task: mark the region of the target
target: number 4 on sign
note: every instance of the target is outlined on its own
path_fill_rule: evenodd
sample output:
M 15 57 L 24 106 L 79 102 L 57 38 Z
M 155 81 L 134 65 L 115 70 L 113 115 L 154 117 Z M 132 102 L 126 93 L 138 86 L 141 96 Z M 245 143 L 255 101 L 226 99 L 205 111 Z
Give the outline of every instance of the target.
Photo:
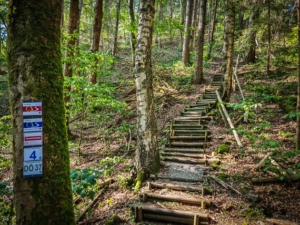
M 35 160 L 36 159 L 36 155 L 35 151 L 33 151 L 30 156 L 31 159 Z

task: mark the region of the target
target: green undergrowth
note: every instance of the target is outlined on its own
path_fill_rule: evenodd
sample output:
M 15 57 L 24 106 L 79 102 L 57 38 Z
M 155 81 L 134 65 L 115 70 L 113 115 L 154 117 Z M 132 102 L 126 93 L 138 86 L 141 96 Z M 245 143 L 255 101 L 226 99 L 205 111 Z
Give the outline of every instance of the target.
M 268 159 L 262 169 L 263 173 L 271 172 L 278 175 L 281 180 L 289 180 L 289 176 L 293 175 L 300 177 L 300 165 L 297 159 L 299 153 L 295 148 L 295 130 L 284 124 L 294 120 L 299 116 L 296 112 L 296 102 L 297 82 L 294 76 L 277 76 L 276 79 L 269 79 L 265 77 L 258 76 L 255 74 L 245 76 L 245 91 L 248 92 L 245 99 L 234 103 L 226 104 L 229 109 L 230 114 L 235 124 L 235 128 L 240 136 L 246 140 L 248 146 L 251 146 L 251 150 L 246 150 L 242 148 L 238 150 L 241 159 L 246 156 L 251 156 L 256 158 L 258 154 L 266 155 L 269 151 L 273 153 L 272 157 L 273 161 Z M 279 131 L 277 127 L 279 124 L 281 125 Z

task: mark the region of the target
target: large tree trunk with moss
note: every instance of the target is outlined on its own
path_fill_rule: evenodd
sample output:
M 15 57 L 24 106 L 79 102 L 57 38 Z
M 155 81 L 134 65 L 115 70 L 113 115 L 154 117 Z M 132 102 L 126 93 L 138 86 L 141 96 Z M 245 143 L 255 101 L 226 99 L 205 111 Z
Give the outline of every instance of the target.
M 225 67 L 224 82 L 225 82 L 224 86 L 224 90 L 223 97 L 225 102 L 228 102 L 230 99 L 232 86 L 233 68 L 234 45 L 234 37 L 235 15 L 235 1 L 233 0 L 226 0 L 225 6 L 225 10 L 226 14 L 225 17 L 225 44 L 224 42 L 225 50 L 225 58 L 224 56 Z
M 132 53 L 132 62 L 134 66 L 135 64 L 135 53 L 136 41 L 136 37 L 134 32 L 135 28 L 135 24 L 134 9 L 134 1 L 132 0 L 128 0 L 128 8 L 130 20 L 130 38 L 131 39 L 130 41 Z
M 196 84 L 200 84 L 203 80 L 203 55 L 204 43 L 205 27 L 206 7 L 206 0 L 202 0 L 200 4 L 200 9 L 199 22 L 198 29 L 197 48 L 197 56 L 195 70 L 195 82 Z
M 140 0 L 140 9 L 137 44 L 134 73 L 135 77 L 137 101 L 137 139 L 136 162 L 136 166 L 138 173 L 138 178 L 136 187 L 139 188 L 141 183 L 150 173 L 158 172 L 160 167 L 159 154 L 157 147 L 157 124 L 155 116 L 155 107 L 153 99 L 153 78 L 151 60 L 153 24 L 155 8 L 155 0 Z
M 103 0 L 97 0 L 94 14 L 93 36 L 92 41 L 92 45 L 91 50 L 94 54 L 95 53 L 99 51 L 100 38 L 102 26 L 103 10 Z M 96 73 L 98 65 L 98 61 L 96 57 L 95 56 L 94 62 L 93 69 L 90 80 L 92 84 L 96 84 L 97 80 L 97 73 Z
M 298 77 L 297 100 L 297 113 L 300 113 L 300 58 L 299 56 L 298 59 Z M 298 51 L 300 57 L 300 5 L 300 4 L 298 3 L 297 11 L 298 17 Z M 296 149 L 299 150 L 300 150 L 300 118 L 298 115 L 297 118 L 297 136 Z
M 27 0 L 22 1 L 10 0 L 8 19 L 9 23 L 7 48 L 8 58 L 10 98 L 13 126 L 13 172 L 14 196 L 16 215 L 16 225 L 51 225 L 55 224 L 66 225 L 75 224 L 70 176 L 69 154 L 63 93 L 63 80 L 60 43 L 61 39 L 60 27 L 62 0 Z M 23 130 L 22 101 L 42 100 L 43 104 L 43 177 L 23 179 Z
M 189 64 L 190 54 L 190 41 L 191 37 L 190 35 L 192 18 L 193 14 L 193 4 L 194 0 L 187 0 L 186 15 L 185 25 L 184 34 L 183 46 L 182 55 L 182 61 L 185 66 L 186 66 Z

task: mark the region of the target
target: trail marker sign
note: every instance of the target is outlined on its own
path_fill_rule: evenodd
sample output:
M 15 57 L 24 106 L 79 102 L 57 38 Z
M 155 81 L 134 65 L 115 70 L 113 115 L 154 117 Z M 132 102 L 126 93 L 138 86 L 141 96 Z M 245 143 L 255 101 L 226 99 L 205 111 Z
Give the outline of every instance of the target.
M 42 108 L 42 101 L 24 101 L 23 104 L 23 157 L 24 155 L 23 162 L 23 178 L 41 177 L 43 172 L 43 131 Z

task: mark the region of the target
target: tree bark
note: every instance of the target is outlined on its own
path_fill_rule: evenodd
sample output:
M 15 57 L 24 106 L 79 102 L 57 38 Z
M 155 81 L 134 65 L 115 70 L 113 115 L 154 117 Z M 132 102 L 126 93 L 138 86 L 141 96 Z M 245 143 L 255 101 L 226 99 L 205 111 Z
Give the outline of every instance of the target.
M 140 0 L 140 9 L 138 33 L 137 43 L 134 72 L 136 85 L 137 107 L 137 135 L 136 166 L 138 173 L 136 188 L 138 189 L 145 178 L 151 173 L 157 172 L 160 167 L 159 156 L 159 152 L 157 148 L 157 124 L 155 116 L 155 107 L 153 99 L 153 79 L 151 59 L 153 25 L 155 9 L 155 0 Z
M 211 58 L 212 47 L 214 43 L 214 34 L 216 23 L 216 17 L 217 7 L 218 1 L 216 0 L 211 0 L 211 13 L 209 26 L 208 43 L 209 47 L 208 54 L 208 59 L 212 59 Z
M 181 15 L 180 19 L 180 23 L 182 27 L 184 26 L 186 14 L 186 10 L 187 0 L 180 0 L 180 15 Z M 184 45 L 183 44 L 183 33 L 181 29 L 180 31 L 180 39 L 181 37 L 180 46 Z
M 270 63 L 271 47 L 271 28 L 270 13 L 270 0 L 268 0 L 268 42 L 267 57 L 267 64 L 266 68 L 267 76 L 269 76 L 270 70 Z
M 190 50 L 190 41 L 191 37 L 190 36 L 191 24 L 193 13 L 193 4 L 194 0 L 187 0 L 186 15 L 185 25 L 184 36 L 183 46 L 182 57 L 182 61 L 185 66 L 186 66 L 189 64 Z
M 297 93 L 297 113 L 300 113 L 300 58 L 299 56 L 298 59 L 298 82 Z M 300 57 L 300 3 L 298 2 L 297 10 L 298 20 L 298 47 L 299 55 Z M 296 133 L 297 137 L 296 148 L 298 151 L 300 148 L 300 118 L 298 115 L 297 118 L 297 129 Z
M 195 45 L 196 35 L 197 20 L 198 4 L 198 0 L 194 0 L 194 6 L 192 20 L 191 27 L 193 27 L 192 32 L 191 30 L 191 35 L 190 50 L 193 51 Z
M 58 0 L 28 0 L 24 1 L 10 0 L 8 19 L 9 23 L 7 48 L 9 76 L 10 102 L 11 106 L 13 130 L 13 174 L 13 186 L 16 216 L 16 225 L 51 225 L 55 224 L 70 225 L 75 224 L 70 175 L 70 167 L 63 90 L 63 79 L 60 42 L 62 37 L 60 32 L 62 1 Z M 36 178 L 23 179 L 23 112 L 22 101 L 43 100 L 43 176 Z
M 254 5 L 250 15 L 249 22 L 249 30 L 248 34 L 249 38 L 249 48 L 246 59 L 246 63 L 255 63 L 256 51 L 256 41 L 255 43 L 256 35 L 256 31 L 254 27 L 255 20 L 256 20 L 259 15 L 259 14 L 258 10 L 257 10 L 255 5 Z
M 92 41 L 92 43 L 91 52 L 95 53 L 99 51 L 100 38 L 102 26 L 103 10 L 103 0 L 97 0 L 96 3 L 94 15 L 93 36 Z M 94 68 L 91 75 L 90 81 L 92 84 L 96 84 L 97 80 L 97 73 L 96 73 L 98 61 L 95 56 L 94 63 L 93 68 Z
M 195 70 L 195 82 L 196 84 L 200 84 L 203 80 L 203 55 L 204 43 L 205 27 L 206 7 L 207 0 L 201 0 L 200 7 L 199 23 L 198 28 L 197 48 L 197 56 Z
M 74 54 L 76 50 L 75 47 L 78 42 L 79 20 L 80 15 L 79 6 L 79 0 L 71 0 L 70 7 L 69 19 L 68 34 L 69 36 L 67 41 L 66 52 L 66 60 L 67 60 L 64 66 L 64 76 L 68 77 L 72 77 L 73 70 L 72 66 L 74 66 L 75 65 L 71 62 L 74 62 Z M 69 109 L 67 105 L 70 100 L 70 98 L 71 86 L 67 86 L 66 88 L 65 86 L 65 94 L 64 98 L 67 109 Z M 69 128 L 69 116 L 67 111 L 66 117 L 67 121 L 68 135 L 71 136 L 71 132 Z
M 226 48 L 224 60 L 226 65 L 225 66 L 225 70 L 224 81 L 225 83 L 224 88 L 224 92 L 223 97 L 225 102 L 228 102 L 230 99 L 232 86 L 233 68 L 234 45 L 234 37 L 235 15 L 235 1 L 233 0 L 226 0 L 225 10 L 226 14 L 225 19 L 225 50 Z
M 134 9 L 134 4 L 133 0 L 128 0 L 128 8 L 130 19 L 130 23 L 131 29 L 130 33 L 131 41 L 130 41 L 132 53 L 132 62 L 134 66 L 135 64 L 135 53 L 136 41 L 136 37 L 134 32 L 135 28 L 135 24 Z
M 116 56 L 117 46 L 118 29 L 119 24 L 120 10 L 121 0 L 117 0 L 116 18 L 115 29 L 114 40 L 113 55 L 114 56 Z

